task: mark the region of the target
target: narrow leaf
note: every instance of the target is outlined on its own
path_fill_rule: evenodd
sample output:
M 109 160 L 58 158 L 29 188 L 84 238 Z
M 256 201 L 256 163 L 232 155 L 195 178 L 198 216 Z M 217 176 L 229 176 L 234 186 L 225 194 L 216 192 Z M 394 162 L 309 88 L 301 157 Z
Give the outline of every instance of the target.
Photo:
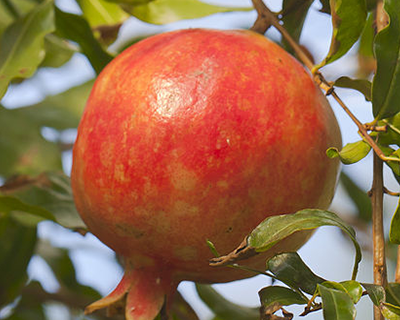
M 320 68 L 327 64 L 331 63 L 346 54 L 358 39 L 362 33 L 367 16 L 366 4 L 365 0 L 330 0 L 330 4 L 333 30 L 330 48 L 327 57 L 315 68 Z
M 343 147 L 341 151 L 333 147 L 328 149 L 326 153 L 327 153 L 328 157 L 333 158 L 339 157 L 342 163 L 347 164 L 352 164 L 357 162 L 366 157 L 372 148 L 366 143 L 362 140 L 356 142 L 347 144 Z
M 389 25 L 380 31 L 375 38 L 374 46 L 374 50 L 377 62 L 377 70 L 373 81 L 372 94 L 373 114 L 378 119 L 382 119 L 390 117 L 400 112 L 400 83 L 400 2 L 397 0 L 386 0 L 384 3 L 384 8 L 388 15 L 390 20 Z
M 6 29 L 0 41 L 0 99 L 3 97 L 11 80 L 15 78 L 26 78 L 32 76 L 43 59 L 45 55 L 44 46 L 44 37 L 54 30 L 54 9 L 52 1 L 46 1 L 41 4 L 36 6 L 30 13 L 17 20 Z
M 354 306 L 353 302 L 350 296 L 346 293 L 342 291 L 335 289 L 319 284 L 318 288 L 322 301 L 323 312 L 325 320 L 351 320 L 355 319 L 356 314 L 356 310 Z
M 358 269 L 358 265 L 361 259 L 361 249 L 355 237 L 355 232 L 353 228 L 347 224 L 335 214 L 328 211 L 313 209 L 305 209 L 294 214 L 280 215 L 267 218 L 253 230 L 247 240 L 249 246 L 259 252 L 266 251 L 278 242 L 297 231 L 314 229 L 323 226 L 334 226 L 338 227 L 348 235 L 352 241 L 356 250 L 355 264 L 353 271 L 352 279 L 355 279 Z
M 240 306 L 231 302 L 227 300 L 223 297 L 214 289 L 210 285 L 196 284 L 197 293 L 198 293 L 202 301 L 214 312 L 218 319 L 225 320 L 258 320 L 260 316 L 259 309 Z
M 344 76 L 343 76 L 339 78 L 334 82 L 334 86 L 345 88 L 353 89 L 358 91 L 363 94 L 365 98 L 367 101 L 371 101 L 371 87 L 372 85 L 370 81 L 363 79 L 352 79 L 348 77 Z
M 165 24 L 181 20 L 198 18 L 221 12 L 240 11 L 250 11 L 254 9 L 251 7 L 242 8 L 232 7 L 227 7 L 208 4 L 197 0 L 154 0 L 149 2 L 137 4 L 137 1 L 129 1 L 132 3 L 125 3 L 128 1 L 121 1 L 125 4 L 121 4 L 122 8 L 135 17 L 145 22 L 155 24 Z
M 284 253 L 276 255 L 267 261 L 267 269 L 271 271 L 278 279 L 295 290 L 300 289 L 306 293 L 313 294 L 317 288 L 317 284 L 322 283 L 326 280 L 314 274 L 303 261 L 298 254 L 294 252 Z
M 78 43 L 83 53 L 88 59 L 97 74 L 112 60 L 112 56 L 105 52 L 99 43 L 95 38 L 91 29 L 87 21 L 80 16 L 64 12 L 56 8 L 55 12 L 57 32 L 60 36 Z

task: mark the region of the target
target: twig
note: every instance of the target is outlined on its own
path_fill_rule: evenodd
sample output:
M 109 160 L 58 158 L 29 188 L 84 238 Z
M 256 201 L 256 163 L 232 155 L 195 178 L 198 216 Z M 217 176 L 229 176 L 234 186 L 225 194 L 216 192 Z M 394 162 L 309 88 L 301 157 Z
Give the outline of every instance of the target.
M 335 92 L 333 87 L 315 67 L 314 64 L 299 44 L 292 38 L 288 32 L 280 23 L 278 19 L 272 11 L 264 4 L 262 0 L 252 0 L 253 4 L 257 11 L 258 15 L 258 19 L 265 19 L 280 32 L 283 37 L 293 49 L 296 55 L 311 72 L 313 75 L 314 80 L 320 88 L 326 92 L 326 95 L 331 95 L 335 99 L 356 125 L 360 133 L 365 140 L 373 149 L 382 161 L 393 161 L 400 162 L 400 158 L 387 157 L 373 139 L 368 133 L 364 126 L 355 116 Z
M 384 193 L 383 180 L 383 161 L 374 153 L 373 164 L 373 183 L 371 191 L 372 212 L 373 232 L 373 255 L 374 265 L 373 269 L 374 277 L 374 284 L 380 285 L 385 287 L 387 283 L 387 275 L 385 249 L 385 240 L 383 226 L 383 197 Z M 384 318 L 378 307 L 374 307 L 374 320 L 383 320 Z

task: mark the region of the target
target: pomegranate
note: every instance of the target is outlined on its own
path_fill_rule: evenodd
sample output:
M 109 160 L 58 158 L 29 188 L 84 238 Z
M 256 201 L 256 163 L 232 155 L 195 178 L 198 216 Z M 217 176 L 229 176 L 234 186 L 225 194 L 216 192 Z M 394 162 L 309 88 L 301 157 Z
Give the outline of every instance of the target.
M 224 31 L 204 29 L 188 29 L 152 36 L 130 47 L 113 60 L 101 73 L 95 83 L 78 129 L 78 136 L 73 150 L 72 185 L 77 208 L 90 231 L 125 259 L 125 275 L 115 290 L 108 296 L 88 307 L 88 312 L 101 308 L 125 305 L 126 319 L 152 320 L 164 305 L 166 310 L 171 297 L 182 280 L 213 283 L 230 281 L 253 275 L 230 268 L 213 268 L 207 263 L 213 256 L 205 242 L 209 238 L 220 252 L 228 253 L 259 223 L 268 216 L 295 212 L 304 208 L 327 208 L 333 196 L 338 170 L 338 161 L 329 159 L 325 154 L 327 147 L 341 147 L 340 130 L 327 101 L 300 63 L 278 46 L 261 35 L 246 30 Z M 298 249 L 309 237 L 309 232 L 301 232 L 283 240 L 263 255 L 248 259 L 247 265 L 262 268 L 266 258 L 278 252 Z

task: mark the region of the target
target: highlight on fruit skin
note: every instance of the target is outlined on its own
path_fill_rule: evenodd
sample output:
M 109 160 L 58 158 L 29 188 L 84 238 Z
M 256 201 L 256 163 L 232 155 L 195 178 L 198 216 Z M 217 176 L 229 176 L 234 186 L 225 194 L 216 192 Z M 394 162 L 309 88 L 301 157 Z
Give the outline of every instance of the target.
M 329 104 L 301 64 L 277 45 L 259 34 L 244 30 L 187 29 L 156 35 L 141 41 L 117 56 L 102 72 L 96 80 L 82 117 L 73 151 L 72 184 L 76 206 L 90 231 L 125 259 L 125 276 L 111 294 L 87 307 L 87 313 L 106 307 L 112 312 L 124 310 L 126 319 L 151 320 L 162 310 L 167 312 L 178 284 L 184 280 L 208 283 L 225 282 L 253 276 L 249 273 L 231 268 L 213 268 L 207 263 L 213 256 L 205 241 L 210 239 L 221 252 L 229 252 L 267 216 L 292 213 L 305 208 L 327 208 L 332 200 L 337 179 L 339 162 L 324 155 L 327 148 L 341 146 L 340 130 Z M 279 252 L 294 251 L 308 240 L 311 232 L 301 231 L 281 241 L 264 254 L 243 261 L 247 266 L 263 270 L 266 259 Z

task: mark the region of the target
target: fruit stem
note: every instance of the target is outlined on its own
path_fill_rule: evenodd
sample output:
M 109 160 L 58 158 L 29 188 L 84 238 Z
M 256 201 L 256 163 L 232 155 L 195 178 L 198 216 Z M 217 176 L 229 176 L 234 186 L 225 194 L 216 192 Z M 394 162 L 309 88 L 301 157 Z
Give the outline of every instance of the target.
M 373 233 L 373 255 L 374 265 L 373 269 L 374 277 L 374 284 L 385 287 L 387 283 L 387 275 L 385 251 L 385 240 L 383 226 L 383 197 L 384 193 L 383 180 L 383 161 L 374 153 L 373 164 L 373 182 L 371 192 L 372 211 Z M 383 320 L 384 318 L 378 307 L 374 306 L 374 320 Z
M 258 17 L 252 29 L 257 32 L 261 33 L 263 30 L 256 25 L 260 25 L 260 20 L 264 19 L 266 23 L 272 25 L 280 32 L 282 36 L 289 44 L 293 49 L 298 57 L 302 62 L 311 72 L 316 83 L 321 89 L 325 91 L 326 95 L 331 95 L 348 115 L 356 125 L 360 133 L 365 140 L 373 149 L 382 161 L 393 161 L 400 162 L 400 159 L 392 157 L 387 157 L 368 133 L 364 126 L 350 110 L 335 92 L 332 86 L 324 77 L 315 66 L 313 62 L 307 54 L 296 41 L 292 38 L 287 30 L 281 25 L 279 20 L 271 10 L 266 6 L 262 0 L 252 0 L 253 5 L 258 13 Z

